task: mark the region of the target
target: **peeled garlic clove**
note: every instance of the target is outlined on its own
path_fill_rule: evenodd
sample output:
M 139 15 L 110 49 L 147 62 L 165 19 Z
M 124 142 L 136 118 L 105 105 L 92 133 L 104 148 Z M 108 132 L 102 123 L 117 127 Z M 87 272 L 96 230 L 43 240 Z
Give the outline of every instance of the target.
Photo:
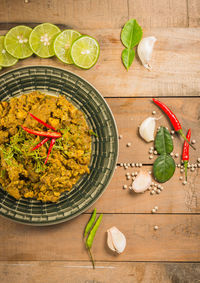
M 139 44 L 137 49 L 138 55 L 143 65 L 146 69 L 151 70 L 152 68 L 149 63 L 151 58 L 152 53 L 154 45 L 157 39 L 155 37 L 151 36 L 152 37 L 147 37 L 142 39 Z
M 149 172 L 141 170 L 135 179 L 132 184 L 132 189 L 137 193 L 141 193 L 145 191 L 150 187 L 152 181 L 151 174 L 150 176 Z
M 115 252 L 115 248 L 112 241 L 112 236 L 110 230 L 107 230 L 107 243 L 110 249 Z
M 126 246 L 126 239 L 123 233 L 120 231 L 114 226 L 107 230 L 107 242 L 108 246 L 111 250 L 115 251 L 120 254 L 121 253 L 123 252 Z
M 141 137 L 147 142 L 153 141 L 154 139 L 154 135 L 156 124 L 156 119 L 152 117 L 148 117 L 148 118 L 144 120 L 140 126 L 139 131 Z

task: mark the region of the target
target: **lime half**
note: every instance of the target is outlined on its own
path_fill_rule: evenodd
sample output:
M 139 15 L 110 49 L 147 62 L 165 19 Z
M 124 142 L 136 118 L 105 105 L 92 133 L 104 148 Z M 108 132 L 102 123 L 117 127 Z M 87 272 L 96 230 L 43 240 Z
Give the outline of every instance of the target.
M 21 25 L 22 26 L 17 26 L 9 30 L 5 37 L 4 42 L 5 47 L 8 53 L 14 57 L 18 59 L 23 59 L 29 57 L 33 54 L 32 50 L 30 49 L 29 42 L 29 37 L 32 30 L 30 27 L 25 26 Z
M 75 40 L 72 45 L 70 53 L 73 63 L 77 66 L 84 69 L 88 69 L 95 65 L 95 64 L 97 61 L 99 56 L 100 48 L 98 42 L 93 38 L 89 36 L 84 35 Z
M 4 44 L 4 38 L 5 38 L 4 36 L 0 36 L 0 66 L 5 67 L 9 67 L 15 65 L 18 61 L 19 60 L 15 58 L 6 51 Z
M 72 64 L 73 62 L 70 55 L 70 49 L 72 44 L 77 38 L 81 36 L 81 34 L 77 31 L 68 29 L 61 32 L 56 38 L 54 42 L 54 50 L 55 54 L 59 60 L 60 59 L 63 63 L 69 64 Z
M 60 33 L 60 29 L 56 26 L 52 24 L 48 23 L 44 23 L 35 27 L 31 33 L 29 40 L 30 46 L 33 52 L 37 55 L 42 58 L 47 58 L 51 57 L 55 55 L 53 47 L 53 43 L 56 36 Z

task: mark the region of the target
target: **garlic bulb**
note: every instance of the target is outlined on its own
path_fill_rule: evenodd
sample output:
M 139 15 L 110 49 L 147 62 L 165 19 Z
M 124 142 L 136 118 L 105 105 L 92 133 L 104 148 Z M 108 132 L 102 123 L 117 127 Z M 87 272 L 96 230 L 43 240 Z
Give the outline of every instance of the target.
M 137 49 L 138 55 L 143 65 L 146 69 L 151 70 L 152 68 L 149 63 L 151 58 L 152 53 L 154 45 L 157 39 L 155 37 L 151 36 L 152 37 L 147 37 L 142 39 L 139 44 Z
M 152 180 L 151 176 L 148 171 L 143 171 L 141 170 L 135 179 L 132 184 L 132 190 L 133 190 L 137 193 L 141 193 L 145 191 L 150 187 Z
M 156 124 L 156 120 L 158 119 L 151 117 L 149 117 L 145 119 L 140 126 L 139 129 L 140 136 L 147 142 L 153 141 L 154 139 L 154 135 Z
M 126 239 L 123 233 L 118 230 L 115 226 L 114 226 L 107 230 L 107 242 L 108 246 L 111 250 L 116 252 L 120 254 L 121 253 L 123 252 L 126 246 Z

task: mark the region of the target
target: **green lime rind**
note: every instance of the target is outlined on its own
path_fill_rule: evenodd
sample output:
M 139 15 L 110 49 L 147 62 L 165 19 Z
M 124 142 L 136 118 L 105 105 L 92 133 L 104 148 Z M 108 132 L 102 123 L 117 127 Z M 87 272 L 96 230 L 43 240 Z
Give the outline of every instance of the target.
M 99 57 L 100 51 L 100 47 L 98 42 L 92 37 L 87 35 L 83 35 L 76 39 L 72 44 L 70 52 L 71 58 L 74 64 L 75 65 L 80 68 L 85 69 L 89 69 L 95 65 Z
M 5 35 L 4 44 L 6 50 L 9 54 L 18 59 L 24 59 L 30 57 L 33 53 L 30 47 L 29 42 L 29 37 L 32 31 L 33 30 L 29 27 L 21 25 L 19 25 L 9 30 L 7 34 Z
M 5 37 L 4 36 L 0 36 L 0 66 L 3 67 L 9 67 L 15 65 L 18 61 L 19 60 L 15 58 L 7 52 L 4 45 L 4 41 Z M 1 71 L 1 67 L 0 69 Z
M 81 36 L 81 35 L 78 31 L 70 29 L 67 29 L 58 34 L 54 41 L 54 45 L 53 46 L 56 57 L 62 62 L 66 64 L 73 64 L 73 62 L 70 55 L 70 49 L 72 44 L 75 40 Z
M 36 55 L 42 58 L 48 58 L 54 56 L 55 54 L 53 46 L 55 38 L 61 31 L 57 26 L 50 23 L 44 23 L 35 27 L 32 31 L 29 38 L 29 43 L 32 50 Z

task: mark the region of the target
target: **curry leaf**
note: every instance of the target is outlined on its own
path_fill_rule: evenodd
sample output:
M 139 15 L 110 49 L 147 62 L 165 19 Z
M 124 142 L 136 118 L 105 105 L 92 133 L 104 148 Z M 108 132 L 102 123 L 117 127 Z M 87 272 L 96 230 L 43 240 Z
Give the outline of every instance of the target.
M 155 147 L 158 153 L 160 154 L 171 153 L 173 150 L 173 141 L 169 132 L 165 127 L 160 127 L 160 128 L 156 136 L 155 141 Z
M 173 175 L 175 171 L 176 166 L 173 158 L 168 154 L 163 154 L 159 156 L 154 163 L 153 168 L 153 169 L 154 176 L 157 182 L 163 183 L 169 180 Z
M 128 49 L 132 49 L 134 47 L 139 43 L 141 39 L 143 34 L 142 29 L 135 19 L 132 19 L 128 21 L 124 26 L 121 33 L 121 40 L 124 46 L 128 48 Z
M 122 61 L 127 70 L 128 70 L 132 63 L 134 59 L 135 55 L 135 51 L 133 49 L 129 49 L 125 48 L 122 52 Z

